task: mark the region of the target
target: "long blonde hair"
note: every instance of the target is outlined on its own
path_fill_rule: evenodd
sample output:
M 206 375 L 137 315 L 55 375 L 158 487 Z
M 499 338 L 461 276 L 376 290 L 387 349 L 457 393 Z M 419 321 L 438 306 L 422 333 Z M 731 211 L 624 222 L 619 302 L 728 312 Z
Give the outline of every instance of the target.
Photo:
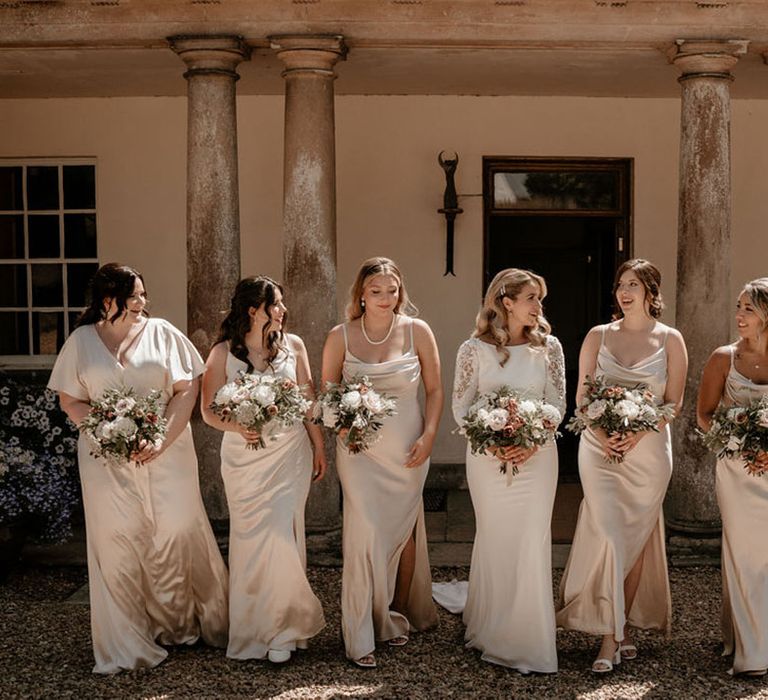
M 397 279 L 399 286 L 398 301 L 393 312 L 413 316 L 418 315 L 418 310 L 410 301 L 405 286 L 403 275 L 395 263 L 391 259 L 383 257 L 374 257 L 366 260 L 361 264 L 354 281 L 349 291 L 349 300 L 345 309 L 346 316 L 349 321 L 359 318 L 363 315 L 362 296 L 365 285 L 370 278 L 379 275 L 391 275 Z
M 761 319 L 763 326 L 761 333 L 765 331 L 768 326 L 768 277 L 762 277 L 750 281 L 745 284 L 741 293 L 746 294 L 760 319 Z
M 472 336 L 494 345 L 503 358 L 500 363 L 503 367 L 509 358 L 509 352 L 505 347 L 510 344 L 510 336 L 507 326 L 507 311 L 503 303 L 504 298 L 516 299 L 525 285 L 531 283 L 539 289 L 540 299 L 544 299 L 548 291 L 544 278 L 528 270 L 510 268 L 501 271 L 493 278 L 486 292 L 483 305 L 476 318 L 476 327 Z M 546 343 L 546 339 L 552 328 L 542 313 L 538 315 L 536 327 L 526 327 L 524 333 L 530 344 L 535 347 L 543 347 Z

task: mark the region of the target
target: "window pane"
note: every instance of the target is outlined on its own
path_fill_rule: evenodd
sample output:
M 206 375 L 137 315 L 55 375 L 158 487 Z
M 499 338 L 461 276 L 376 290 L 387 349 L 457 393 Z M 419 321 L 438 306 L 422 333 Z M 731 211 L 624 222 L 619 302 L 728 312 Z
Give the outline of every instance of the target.
M 96 235 L 96 218 L 94 214 L 64 214 L 65 236 L 65 256 L 69 258 L 97 258 Z
M 63 305 L 62 265 L 58 264 L 31 264 L 32 284 L 32 306 L 49 306 L 59 307 Z
M 614 210 L 618 208 L 618 173 L 601 171 L 577 172 L 507 172 L 494 174 L 494 207 L 505 209 L 546 210 Z
M 29 353 L 28 313 L 24 312 L 0 312 L 0 355 L 25 355 Z
M 0 265 L 0 307 L 23 307 L 27 306 L 27 268 L 25 264 Z
M 25 258 L 24 247 L 23 217 L 20 215 L 4 215 L 0 217 L 0 258 L 4 259 Z
M 23 210 L 22 183 L 22 167 L 0 167 L 0 210 Z
M 68 306 L 73 307 L 86 306 L 86 293 L 88 284 L 98 268 L 98 263 L 88 263 L 82 264 L 68 263 L 67 268 L 68 300 Z
M 28 220 L 29 248 L 29 258 L 58 258 L 60 253 L 59 219 L 58 215 L 29 215 Z
M 64 338 L 64 316 L 63 312 L 32 312 L 32 320 L 33 354 L 53 355 L 57 354 L 63 344 Z
M 63 166 L 64 209 L 95 209 L 95 167 L 91 165 L 82 165 L 80 166 Z
M 29 210 L 50 210 L 59 208 L 58 171 L 57 166 L 35 166 L 27 168 L 27 201 Z
M 68 315 L 69 317 L 69 334 L 75 329 L 77 320 L 80 316 L 82 312 L 81 310 L 75 311 L 70 311 Z

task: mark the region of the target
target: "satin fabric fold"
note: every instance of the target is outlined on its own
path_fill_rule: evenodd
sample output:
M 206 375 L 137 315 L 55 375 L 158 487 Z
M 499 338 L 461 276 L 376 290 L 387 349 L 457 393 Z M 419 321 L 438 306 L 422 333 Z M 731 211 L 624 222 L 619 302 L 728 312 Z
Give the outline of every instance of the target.
M 128 463 L 112 465 L 91 456 L 88 439 L 80 435 L 78 453 L 86 526 L 92 637 L 96 673 L 108 673 L 157 665 L 168 655 L 161 645 L 192 644 L 201 638 L 211 645 L 225 647 L 227 635 L 227 572 L 216 544 L 200 495 L 197 461 L 190 426 L 155 460 L 141 468 Z M 177 329 L 161 319 L 149 319 L 135 342 L 134 352 L 124 367 L 109 353 L 92 325 L 78 328 L 70 335 L 56 363 L 48 386 L 83 400 L 97 399 L 109 388 L 132 387 L 140 396 L 160 388 L 166 403 L 171 399 L 175 382 L 199 376 L 203 369 L 202 359 L 189 341 Z
M 312 450 L 304 424 L 299 424 L 289 428 L 264 432 L 266 447 L 256 450 L 247 449 L 245 439 L 237 433 L 225 432 L 221 449 L 221 468 L 230 514 L 229 564 L 230 568 L 230 624 L 227 656 L 235 659 L 264 658 L 269 649 L 295 651 L 297 641 L 305 641 L 316 635 L 325 624 L 322 608 L 306 577 L 305 530 L 304 511 L 311 484 Z M 296 381 L 295 358 L 292 353 L 282 352 L 273 363 L 272 374 Z M 227 380 L 231 381 L 247 365 L 230 354 L 227 358 Z
M 768 669 L 768 539 L 768 476 L 757 477 L 749 475 L 742 459 L 719 459 L 716 468 L 716 492 L 723 524 L 721 559 L 722 591 L 722 609 L 721 624 L 725 655 L 733 655 L 733 673 Z M 725 386 L 725 404 L 745 405 L 768 394 L 768 385 L 757 385 L 739 373 L 733 365 L 733 348 L 732 346 L 731 365 Z
M 431 595 L 431 584 L 422 496 L 430 460 L 415 468 L 405 468 L 408 452 L 423 430 L 423 418 L 417 395 L 421 375 L 420 362 L 412 346 L 401 358 L 382 363 L 364 363 L 346 351 L 343 369 L 344 380 L 356 375 L 367 375 L 377 390 L 397 399 L 396 415 L 385 419 L 377 441 L 366 452 L 352 455 L 337 440 L 337 468 L 343 491 L 342 631 L 348 658 L 358 659 L 374 651 L 376 642 L 408 634 L 410 630 L 424 630 L 436 624 L 437 614 Z M 391 609 L 401 553 L 408 539 L 413 533 L 416 545 L 416 562 L 405 616 Z
M 600 444 L 589 429 L 581 435 L 578 456 L 581 481 L 584 492 L 570 554 L 560 586 L 556 617 L 558 626 L 598 635 L 612 634 L 618 640 L 623 640 L 625 622 L 637 628 L 669 631 L 671 620 L 671 601 L 666 558 L 662 504 L 672 472 L 672 458 L 669 426 L 665 426 L 660 433 L 651 433 L 643 437 L 622 463 L 614 464 L 605 459 Z M 598 353 L 596 375 L 611 383 L 629 387 L 644 383 L 661 402 L 667 385 L 666 352 L 663 347 L 632 367 L 623 367 L 607 349 L 603 340 Z M 639 586 L 629 614 L 625 615 L 624 580 L 640 556 L 643 561 Z

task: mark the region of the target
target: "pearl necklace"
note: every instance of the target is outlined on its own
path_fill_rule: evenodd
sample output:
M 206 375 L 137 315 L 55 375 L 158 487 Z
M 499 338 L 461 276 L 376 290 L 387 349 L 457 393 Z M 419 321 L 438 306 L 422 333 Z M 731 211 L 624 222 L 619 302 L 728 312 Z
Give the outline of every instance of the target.
M 369 344 L 374 345 L 380 345 L 386 342 L 389 338 L 394 328 L 397 319 L 397 315 L 393 313 L 393 318 L 388 331 L 382 340 L 378 341 L 372 341 L 368 335 L 365 328 L 365 313 L 361 317 L 361 327 L 362 333 L 365 339 Z

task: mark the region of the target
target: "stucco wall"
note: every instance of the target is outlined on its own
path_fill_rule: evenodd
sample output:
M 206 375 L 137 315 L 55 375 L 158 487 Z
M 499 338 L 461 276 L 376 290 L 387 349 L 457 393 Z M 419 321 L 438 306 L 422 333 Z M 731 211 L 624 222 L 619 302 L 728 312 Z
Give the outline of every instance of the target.
M 677 214 L 679 103 L 676 99 L 623 99 L 483 97 L 348 97 L 337 98 L 338 262 L 339 310 L 359 261 L 379 253 L 398 260 L 406 276 L 410 294 L 439 338 L 446 390 L 450 388 L 456 347 L 470 332 L 481 294 L 482 198 L 465 196 L 456 229 L 456 278 L 443 278 L 445 223 L 435 210 L 441 206 L 444 178 L 435 158 L 441 149 L 457 151 L 461 157 L 456 183 L 460 195 L 481 193 L 481 155 L 609 156 L 635 158 L 634 225 L 635 254 L 653 259 L 661 267 L 669 309 L 666 319 L 673 322 Z M 99 256 L 102 261 L 121 259 L 144 270 L 155 313 L 185 327 L 185 206 L 186 100 L 182 98 L 123 98 L 115 99 L 0 100 L 0 157 L 96 157 L 98 165 Z M 279 97 L 243 97 L 238 100 L 243 273 L 281 276 L 282 142 L 283 99 Z M 761 132 L 768 116 L 768 101 L 733 102 L 733 294 L 744 279 L 767 274 L 768 238 L 761 230 L 768 217 L 768 199 L 762 190 L 768 157 L 768 145 Z M 454 425 L 447 410 L 434 460 L 461 461 L 463 454 L 462 440 L 449 434 Z

